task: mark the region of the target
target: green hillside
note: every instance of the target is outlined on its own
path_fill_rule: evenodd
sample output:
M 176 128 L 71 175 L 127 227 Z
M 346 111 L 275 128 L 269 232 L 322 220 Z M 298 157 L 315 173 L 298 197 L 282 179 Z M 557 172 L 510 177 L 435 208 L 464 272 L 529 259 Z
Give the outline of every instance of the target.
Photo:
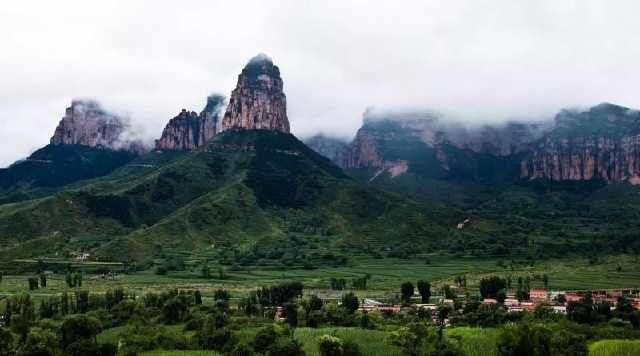
M 89 250 L 106 260 L 143 260 L 168 254 L 183 254 L 246 263 L 265 263 L 276 260 L 289 264 L 345 264 L 348 251 L 381 254 L 408 248 L 415 252 L 433 249 L 450 234 L 457 217 L 436 206 L 426 208 L 410 200 L 362 186 L 327 159 L 315 153 L 291 135 L 266 131 L 234 131 L 219 135 L 206 146 L 187 154 L 153 152 L 108 175 L 40 200 L 0 206 L 0 254 L 5 257 L 54 256 L 80 249 Z
M 48 145 L 33 153 L 27 160 L 19 161 L 7 168 L 0 170 L 0 204 L 10 202 L 20 201 L 45 196 L 57 191 L 65 185 L 78 181 L 106 175 L 134 159 L 137 155 L 124 151 L 118 151 L 102 148 L 94 148 L 78 145 Z

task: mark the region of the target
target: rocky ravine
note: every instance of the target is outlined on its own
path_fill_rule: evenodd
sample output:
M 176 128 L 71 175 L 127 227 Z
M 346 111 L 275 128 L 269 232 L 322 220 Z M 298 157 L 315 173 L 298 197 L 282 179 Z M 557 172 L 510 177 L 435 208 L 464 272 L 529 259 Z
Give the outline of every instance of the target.
M 145 149 L 141 141 L 131 136 L 128 124 L 125 119 L 104 110 L 98 102 L 93 100 L 73 100 L 71 106 L 66 109 L 65 115 L 59 123 L 50 142 L 52 145 L 79 145 L 91 147 L 99 147 L 142 153 Z
M 290 129 L 286 111 L 286 99 L 283 89 L 283 82 L 280 76 L 279 68 L 273 64 L 272 60 L 264 54 L 260 54 L 249 61 L 238 78 L 237 87 L 233 91 L 222 122 L 222 131 L 232 129 L 265 129 L 281 131 L 288 133 Z
M 161 138 L 156 141 L 156 149 L 165 150 L 192 150 L 198 148 L 216 135 L 220 130 L 221 123 L 220 116 L 220 112 L 226 99 L 220 95 L 212 95 L 207 98 L 207 103 L 205 107 L 199 114 L 183 109 L 179 115 L 171 119 L 163 131 Z

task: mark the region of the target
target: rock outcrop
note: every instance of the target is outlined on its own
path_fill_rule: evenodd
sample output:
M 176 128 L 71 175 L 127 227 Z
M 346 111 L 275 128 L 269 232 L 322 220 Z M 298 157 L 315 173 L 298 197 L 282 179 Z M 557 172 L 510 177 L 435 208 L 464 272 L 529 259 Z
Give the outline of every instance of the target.
M 347 168 L 383 168 L 407 160 L 407 155 L 420 155 L 426 152 L 410 152 L 412 148 L 416 150 L 428 150 L 434 154 L 443 169 L 448 170 L 452 163 L 451 148 L 461 151 L 467 151 L 473 154 L 506 157 L 527 151 L 529 144 L 542 136 L 549 125 L 542 123 L 509 122 L 498 125 L 489 125 L 469 126 L 455 121 L 445 120 L 434 114 L 419 112 L 397 112 L 375 113 L 368 111 L 364 114 L 364 123 L 345 155 L 343 166 Z
M 466 179 L 470 177 L 484 179 L 509 179 L 565 181 L 580 181 L 597 180 L 609 183 L 623 183 L 640 184 L 640 113 L 621 106 L 604 103 L 586 110 L 563 110 L 552 120 L 531 123 L 521 122 L 510 122 L 500 125 L 466 126 L 453 122 L 444 121 L 433 115 L 421 113 L 387 113 L 383 116 L 366 113 L 364 123 L 344 155 L 342 167 L 355 169 L 374 169 L 374 175 L 386 170 L 393 176 L 420 169 L 422 174 L 433 178 Z
M 220 130 L 220 113 L 225 101 L 225 97 L 218 95 L 212 95 L 207 98 L 207 103 L 205 107 L 199 114 L 183 109 L 179 115 L 171 119 L 163 131 L 161 138 L 156 141 L 156 149 L 165 150 L 192 150 L 198 148 L 216 135 Z
M 145 150 L 141 141 L 132 137 L 127 120 L 114 114 L 107 112 L 97 101 L 91 100 L 73 100 L 71 106 L 66 109 L 65 115 L 60 122 L 55 131 L 50 143 L 54 145 L 79 145 L 91 147 L 99 147 L 136 152 L 140 153 Z
M 290 129 L 286 111 L 286 99 L 283 89 L 283 84 L 278 67 L 274 65 L 271 59 L 265 55 L 261 54 L 251 59 L 242 71 L 238 78 L 237 86 L 232 92 L 229 103 L 222 122 L 221 130 L 238 129 L 264 129 L 281 131 L 288 133 Z
M 584 111 L 564 110 L 556 116 L 554 130 L 530 147 L 530 152 L 521 164 L 521 178 L 530 180 L 543 179 L 558 181 L 600 180 L 610 183 L 628 182 L 632 184 L 640 184 L 640 113 L 623 107 L 605 103 Z

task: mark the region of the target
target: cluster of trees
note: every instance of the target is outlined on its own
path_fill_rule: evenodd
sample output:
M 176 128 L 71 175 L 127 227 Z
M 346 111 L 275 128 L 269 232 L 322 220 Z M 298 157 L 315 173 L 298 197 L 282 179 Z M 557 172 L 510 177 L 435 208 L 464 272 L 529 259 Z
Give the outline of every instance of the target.
M 35 290 L 41 288 L 46 288 L 47 286 L 47 278 L 46 274 L 42 273 L 41 272 L 38 276 L 30 277 L 27 279 L 28 285 L 29 290 Z M 1 275 L 0 277 L 0 283 L 2 280 Z
M 65 277 L 65 281 L 67 285 L 69 288 L 82 287 L 83 277 L 82 273 L 80 272 L 76 272 L 74 273 L 68 272 Z
M 403 282 L 400 287 L 400 292 L 402 301 L 406 304 L 410 303 L 415 293 L 415 285 L 411 282 Z M 421 303 L 429 303 L 431 296 L 431 285 L 428 281 L 420 280 L 417 283 L 417 289 L 421 297 Z
M 350 283 L 353 289 L 358 290 L 367 290 L 367 285 L 370 279 L 371 279 L 371 275 L 367 273 L 361 277 L 350 279 Z M 348 281 L 343 278 L 339 278 L 331 277 L 329 286 L 333 290 L 345 290 L 348 285 Z

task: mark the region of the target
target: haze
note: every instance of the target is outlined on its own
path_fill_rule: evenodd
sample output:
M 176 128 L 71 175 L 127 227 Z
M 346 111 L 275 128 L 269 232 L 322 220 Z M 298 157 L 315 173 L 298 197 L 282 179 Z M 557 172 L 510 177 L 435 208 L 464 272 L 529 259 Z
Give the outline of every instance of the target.
M 200 111 L 211 91 L 229 95 L 242 68 L 251 57 L 260 52 L 268 54 L 281 69 L 293 133 L 303 137 L 320 131 L 350 138 L 357 130 L 366 107 L 391 108 L 427 108 L 473 121 L 548 117 L 562 107 L 592 105 L 606 101 L 639 109 L 640 20 L 640 3 L 633 1 L 424 1 L 193 1 L 171 2 L 147 1 L 25 1 L 6 3 L 0 10 L 0 166 L 5 166 L 46 144 L 72 98 L 89 97 L 101 101 L 106 108 L 126 114 L 149 141 L 159 136 L 166 122 L 183 108 Z

